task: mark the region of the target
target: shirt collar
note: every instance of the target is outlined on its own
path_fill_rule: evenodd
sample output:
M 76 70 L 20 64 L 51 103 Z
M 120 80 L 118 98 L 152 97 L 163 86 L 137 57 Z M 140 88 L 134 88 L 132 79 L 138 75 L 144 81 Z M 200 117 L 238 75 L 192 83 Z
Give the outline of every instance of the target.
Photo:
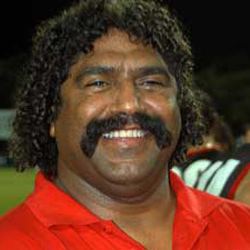
M 186 250 L 192 249 L 196 242 L 200 237 L 207 227 L 209 222 L 208 215 L 218 207 L 222 202 L 222 200 L 211 196 L 207 193 L 196 190 L 189 188 L 184 184 L 180 178 L 171 171 L 170 176 L 171 185 L 176 195 L 177 204 L 176 209 L 173 228 L 173 249 L 183 249 L 184 245 Z
M 204 218 L 209 214 L 217 207 L 222 203 L 222 199 L 218 199 L 217 197 L 212 196 L 207 193 L 186 186 L 182 180 L 176 174 L 171 171 L 170 172 L 170 180 L 171 186 L 173 190 L 176 195 L 177 203 L 177 210 L 181 211 L 185 211 L 185 213 L 190 215 L 193 219 L 200 220 Z M 207 197 L 209 196 L 210 198 Z
M 99 222 L 102 220 L 96 216 L 92 213 L 86 208 L 61 190 L 55 184 L 50 181 L 40 172 L 37 175 L 35 182 L 35 188 L 34 192 L 30 195 L 26 201 L 26 203 L 31 210 L 34 214 L 45 226 L 49 227 L 55 225 L 85 225 Z
M 40 171 L 37 175 L 35 183 L 35 190 L 28 198 L 25 203 L 32 211 L 39 221 L 41 221 L 45 226 L 49 227 L 55 225 L 86 225 L 103 221 L 103 220 L 92 213 L 86 207 L 79 203 L 61 190 L 53 183 L 47 179 Z M 172 172 L 170 174 L 170 180 L 172 188 L 175 193 L 177 201 L 177 206 L 175 220 L 178 220 L 179 214 L 180 213 L 193 222 L 201 223 L 202 219 L 208 215 L 212 211 L 221 203 L 220 199 L 214 198 L 213 202 L 207 200 L 207 194 L 201 192 L 198 199 L 193 190 L 185 186 L 181 179 Z

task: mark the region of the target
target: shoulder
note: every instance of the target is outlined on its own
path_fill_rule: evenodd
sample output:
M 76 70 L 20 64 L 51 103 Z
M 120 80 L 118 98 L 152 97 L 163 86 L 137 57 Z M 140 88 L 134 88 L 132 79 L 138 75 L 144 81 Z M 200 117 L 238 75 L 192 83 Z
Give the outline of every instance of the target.
M 59 238 L 55 235 L 51 229 L 36 217 L 28 205 L 27 204 L 26 200 L 25 202 L 14 209 L 2 217 L 0 219 L 0 249 L 17 250 L 32 250 L 65 249 Z
M 250 231 L 250 207 L 240 202 L 230 200 L 222 198 L 223 201 L 219 207 L 218 207 L 216 212 L 220 213 L 221 215 L 223 214 L 228 218 L 226 219 L 231 219 L 236 223 L 241 223 L 243 222 L 249 229 Z
M 36 242 L 32 238 L 32 234 L 38 233 L 30 229 L 30 225 L 32 225 L 32 229 L 37 227 L 33 225 L 36 224 L 32 214 L 29 209 L 24 203 L 19 206 L 0 218 L 0 249 L 17 250 L 30 250 L 28 249 L 36 250 L 40 249 Z
M 228 215 L 232 214 L 231 215 L 235 214 L 239 215 L 239 220 L 241 217 L 247 217 L 250 223 L 250 206 L 246 205 L 246 204 L 225 198 L 219 197 L 190 187 L 186 187 L 194 195 L 203 211 L 204 210 L 207 211 L 208 215 L 213 213 L 220 212 L 226 213 Z M 210 207 L 212 208 L 210 209 L 206 209 Z
M 214 196 L 207 193 L 196 190 L 190 188 L 189 190 L 193 197 L 192 208 L 191 208 L 193 216 L 196 220 L 197 225 L 196 226 L 201 224 L 203 228 L 202 235 L 199 239 L 199 244 L 206 247 L 213 249 L 250 249 L 250 239 L 249 235 L 250 229 L 250 207 L 238 202 Z
M 209 227 L 214 233 L 218 233 L 228 235 L 232 235 L 232 237 L 238 237 L 241 239 L 243 239 L 250 244 L 249 232 L 250 230 L 250 207 L 242 203 L 227 199 L 219 197 L 214 196 L 207 193 L 192 189 L 194 194 L 197 198 L 200 205 L 201 211 L 203 208 L 203 219 L 207 222 Z
M 250 163 L 245 167 L 245 171 L 242 171 L 242 173 L 239 177 L 237 182 L 236 183 L 235 188 L 233 191 L 235 192 L 232 192 L 234 196 L 234 199 L 242 202 L 246 204 L 250 205 L 250 194 L 249 190 L 250 186 Z
M 249 235 L 250 229 L 250 207 L 246 206 L 242 203 L 228 200 L 225 200 L 209 217 L 210 223 L 217 233 L 226 235 L 233 241 L 237 241 L 239 245 L 241 243 L 243 245 L 247 244 L 249 250 L 250 244 L 250 239 Z
M 18 224 L 24 222 L 24 218 L 22 218 L 28 214 L 28 211 L 25 205 L 26 204 L 22 204 L 20 205 L 6 213 L 5 215 L 0 218 L 0 231 L 2 234 L 2 230 L 5 229 L 9 229 L 13 227 L 18 227 Z
M 209 216 L 220 213 L 224 213 L 224 214 L 228 213 L 229 219 L 233 214 L 239 214 L 239 219 L 246 217 L 249 221 L 249 227 L 250 225 L 250 208 L 242 203 L 219 197 L 210 194 L 188 186 L 174 173 L 170 173 L 171 185 L 176 195 L 178 205 L 183 209 L 189 212 L 198 218 L 205 218 L 205 217 L 209 218 Z

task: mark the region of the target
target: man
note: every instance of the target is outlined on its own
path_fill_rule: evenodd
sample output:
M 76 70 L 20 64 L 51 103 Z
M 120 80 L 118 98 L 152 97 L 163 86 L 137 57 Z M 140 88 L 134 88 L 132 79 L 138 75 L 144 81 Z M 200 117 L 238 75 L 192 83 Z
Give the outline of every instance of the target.
M 206 121 L 208 129 L 207 133 L 203 136 L 203 144 L 190 147 L 187 152 L 188 160 L 178 166 L 173 167 L 172 170 L 180 176 L 188 186 L 207 192 L 214 195 L 236 200 L 250 205 L 249 179 L 250 167 L 250 159 L 249 150 L 241 150 L 244 148 L 239 148 L 235 150 L 234 138 L 231 129 L 223 119 L 217 112 L 213 101 L 209 95 L 203 91 L 199 90 L 195 92 L 200 96 L 201 104 L 201 111 Z
M 246 144 L 250 144 L 250 123 L 248 123 L 244 125 L 243 128 L 244 132 L 243 133 L 243 143 Z
M 189 45 L 167 7 L 157 1 L 134 0 L 114 1 L 98 1 L 88 0 L 77 5 L 45 25 L 38 32 L 33 50 L 33 57 L 30 69 L 31 75 L 21 93 L 15 124 L 16 137 L 12 145 L 19 169 L 37 165 L 41 171 L 37 177 L 35 191 L 25 202 L 4 217 L 0 223 L 0 249 L 109 249 L 148 249 L 152 250 L 181 249 L 248 249 L 250 245 L 248 234 L 250 227 L 250 210 L 239 204 L 229 202 L 189 189 L 173 174 L 169 176 L 169 167 L 184 158 L 187 146 L 200 140 L 203 128 L 199 118 L 199 107 L 193 94 L 192 75 L 192 59 Z M 225 242 L 225 235 L 229 240 Z
M 247 163 L 242 170 L 238 176 L 232 189 L 232 198 L 239 201 L 243 202 L 249 205 L 250 205 L 250 191 L 249 193 L 250 185 L 250 124 L 246 124 L 242 127 L 244 127 L 244 137 L 242 145 L 239 145 L 235 151 L 233 156 L 241 160 L 241 162 L 247 162 Z

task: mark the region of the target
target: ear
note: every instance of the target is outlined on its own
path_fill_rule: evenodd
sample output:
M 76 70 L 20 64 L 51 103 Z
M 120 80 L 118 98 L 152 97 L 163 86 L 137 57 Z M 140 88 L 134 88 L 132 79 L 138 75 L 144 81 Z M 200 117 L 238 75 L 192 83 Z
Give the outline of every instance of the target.
M 50 126 L 50 128 L 49 133 L 52 138 L 56 137 L 55 136 L 55 125 L 53 121 Z

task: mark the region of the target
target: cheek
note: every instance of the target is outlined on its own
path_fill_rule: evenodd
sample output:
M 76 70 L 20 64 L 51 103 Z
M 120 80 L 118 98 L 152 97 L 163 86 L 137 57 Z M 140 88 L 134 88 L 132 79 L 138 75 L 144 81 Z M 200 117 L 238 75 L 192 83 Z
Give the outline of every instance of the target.
M 147 107 L 147 111 L 152 114 L 160 117 L 166 125 L 166 126 L 171 133 L 173 137 L 173 144 L 175 145 L 177 142 L 179 138 L 181 129 L 181 116 L 176 96 L 172 95 L 171 97 L 167 97 L 163 95 L 164 96 L 158 96 L 157 99 L 147 99 L 146 103 Z
M 157 97 L 145 99 L 146 110 L 151 113 L 157 115 L 167 124 L 172 127 L 178 127 L 181 122 L 179 106 L 177 100 L 176 96 L 172 95 L 173 96 L 167 96 L 167 97 L 163 95 L 162 96 L 158 95 Z
M 105 117 L 109 106 L 112 99 L 110 96 L 97 94 L 93 95 L 84 94 L 83 92 L 73 94 L 67 98 L 63 104 L 62 111 L 61 115 L 66 123 L 65 125 L 70 126 L 71 130 L 73 130 L 74 134 L 82 135 L 86 128 L 89 123 L 94 119 L 99 119 Z
M 87 96 L 82 96 L 79 102 L 75 106 L 74 110 L 75 114 L 84 126 L 85 128 L 88 124 L 88 123 L 94 119 L 97 119 L 104 118 L 110 105 L 110 100 L 112 100 L 111 96 L 105 95 L 91 95 Z

